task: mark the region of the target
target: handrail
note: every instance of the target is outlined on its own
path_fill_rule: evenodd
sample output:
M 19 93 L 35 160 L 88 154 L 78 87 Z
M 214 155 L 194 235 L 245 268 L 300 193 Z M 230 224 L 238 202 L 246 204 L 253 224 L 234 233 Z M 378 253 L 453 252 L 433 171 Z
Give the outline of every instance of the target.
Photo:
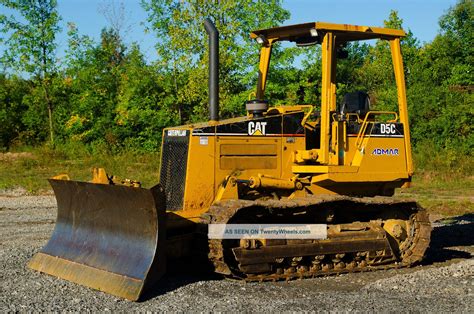
M 301 105 L 302 108 L 310 108 L 310 109 L 307 114 L 306 114 L 302 120 L 301 125 L 304 127 L 306 123 L 307 120 L 311 114 L 314 110 L 314 106 L 312 105 Z
M 395 119 L 387 121 L 390 122 L 396 122 L 398 119 L 398 115 L 396 112 L 390 111 L 370 111 L 366 113 L 366 114 L 361 127 L 359 131 L 356 140 L 355 145 L 359 151 L 361 147 L 363 142 L 363 138 L 367 129 L 367 127 L 369 123 L 373 123 L 373 121 L 368 121 L 369 115 L 373 115 L 393 114 Z M 370 133 L 368 137 L 370 138 Z

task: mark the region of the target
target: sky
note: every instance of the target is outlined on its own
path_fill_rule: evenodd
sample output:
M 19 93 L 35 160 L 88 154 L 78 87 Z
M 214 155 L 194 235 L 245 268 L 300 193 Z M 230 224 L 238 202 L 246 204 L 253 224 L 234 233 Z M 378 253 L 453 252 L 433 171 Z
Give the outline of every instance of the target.
M 397 10 L 404 23 L 405 30 L 410 29 L 421 42 L 428 42 L 432 40 L 439 30 L 438 21 L 439 17 L 455 4 L 457 0 L 284 0 L 283 7 L 291 13 L 291 17 L 284 25 L 317 21 L 374 26 L 383 26 L 383 20 L 388 18 L 391 9 Z M 99 39 L 101 29 L 110 25 L 103 13 L 103 8 L 107 8 L 107 4 L 115 3 L 118 9 L 123 2 L 126 20 L 125 27 L 127 31 L 124 36 L 127 43 L 138 42 L 146 58 L 150 62 L 156 59 L 156 53 L 153 47 L 157 40 L 152 33 L 145 34 L 146 13 L 140 5 L 140 0 L 58 0 L 58 11 L 62 18 L 62 32 L 58 37 L 58 56 L 62 57 L 67 46 L 67 22 L 74 22 L 78 28 L 80 34 L 87 35 L 95 39 Z M 109 8 L 107 11 L 109 15 L 114 12 Z

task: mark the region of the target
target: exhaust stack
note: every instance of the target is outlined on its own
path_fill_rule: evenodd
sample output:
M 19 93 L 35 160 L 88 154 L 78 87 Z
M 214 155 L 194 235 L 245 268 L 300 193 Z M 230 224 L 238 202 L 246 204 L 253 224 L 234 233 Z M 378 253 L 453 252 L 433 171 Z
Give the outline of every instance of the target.
M 204 25 L 205 29 L 209 36 L 209 79 L 208 83 L 209 95 L 209 103 L 210 121 L 218 121 L 219 117 L 218 111 L 219 97 L 219 33 L 214 24 L 209 18 L 205 18 Z

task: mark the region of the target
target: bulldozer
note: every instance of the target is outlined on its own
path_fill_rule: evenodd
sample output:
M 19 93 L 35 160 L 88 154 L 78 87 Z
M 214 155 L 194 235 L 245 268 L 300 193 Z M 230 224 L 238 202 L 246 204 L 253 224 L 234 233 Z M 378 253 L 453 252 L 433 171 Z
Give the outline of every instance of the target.
M 28 263 L 29 268 L 130 300 L 139 300 L 166 273 L 167 263 L 176 259 L 205 258 L 216 272 L 228 277 L 251 281 L 284 280 L 411 266 L 422 260 L 429 245 L 431 228 L 427 212 L 414 201 L 393 199 L 395 189 L 409 187 L 414 172 L 412 158 L 403 63 L 400 41 L 405 35 L 404 30 L 321 22 L 315 22 L 253 31 L 250 36 L 260 47 L 257 87 L 246 104 L 246 116 L 220 120 L 218 111 L 219 95 L 219 33 L 211 20 L 206 19 L 203 25 L 209 37 L 209 121 L 163 129 L 159 183 L 151 188 L 143 188 L 138 181 L 120 179 L 108 174 L 101 168 L 94 169 L 92 182 L 72 181 L 66 174 L 49 179 L 57 200 L 57 221 L 49 242 Z M 339 102 L 336 93 L 336 60 L 345 57 L 344 48 L 348 43 L 374 39 L 389 42 L 398 97 L 398 111 L 378 111 L 371 108 L 369 95 L 362 91 L 347 93 Z M 271 107 L 266 99 L 265 92 L 273 46 L 280 42 L 294 43 L 298 46 L 321 45 L 321 62 L 322 68 L 320 104 L 291 104 Z M 208 237 L 208 229 L 214 224 L 323 224 L 326 237 L 315 239 L 282 239 L 258 238 L 222 239 Z

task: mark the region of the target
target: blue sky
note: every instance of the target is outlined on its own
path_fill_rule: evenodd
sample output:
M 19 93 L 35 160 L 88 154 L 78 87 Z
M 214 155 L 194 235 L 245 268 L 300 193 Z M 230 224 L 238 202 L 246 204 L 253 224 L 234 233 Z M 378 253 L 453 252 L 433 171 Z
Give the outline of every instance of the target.
M 431 41 L 439 30 L 438 19 L 451 6 L 455 4 L 457 0 L 285 0 L 282 6 L 291 12 L 291 18 L 284 24 L 290 24 L 314 21 L 320 21 L 375 26 L 383 26 L 383 20 L 387 18 L 391 9 L 397 10 L 404 21 L 405 30 L 410 29 L 421 42 Z M 151 34 L 145 34 L 143 24 L 146 20 L 146 12 L 140 7 L 140 0 L 58 0 L 58 9 L 62 19 L 63 32 L 58 36 L 58 54 L 61 58 L 67 45 L 66 22 L 75 22 L 81 34 L 88 35 L 97 40 L 102 28 L 109 25 L 103 14 L 99 12 L 104 3 L 123 3 L 125 7 L 125 15 L 129 31 L 125 34 L 125 38 L 128 43 L 135 41 L 141 46 L 142 50 L 148 61 L 153 61 L 156 57 L 156 53 L 153 47 L 157 39 Z

